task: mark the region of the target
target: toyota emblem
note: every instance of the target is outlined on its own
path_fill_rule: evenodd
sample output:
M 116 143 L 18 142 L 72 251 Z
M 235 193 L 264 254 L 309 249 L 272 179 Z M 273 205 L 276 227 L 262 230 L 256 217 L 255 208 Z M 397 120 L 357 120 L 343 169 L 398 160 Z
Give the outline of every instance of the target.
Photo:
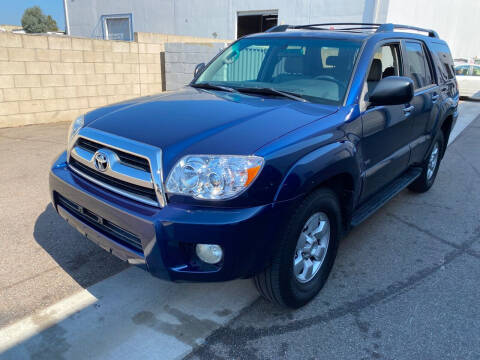
M 106 153 L 105 153 L 100 150 L 96 152 L 94 156 L 94 162 L 96 169 L 102 172 L 106 171 L 108 167 L 109 163 L 109 161 Z

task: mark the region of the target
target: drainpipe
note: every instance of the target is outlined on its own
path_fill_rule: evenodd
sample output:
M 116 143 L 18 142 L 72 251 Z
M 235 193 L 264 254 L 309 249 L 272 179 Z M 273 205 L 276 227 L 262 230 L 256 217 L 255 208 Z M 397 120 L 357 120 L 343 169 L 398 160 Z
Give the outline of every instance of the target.
M 65 21 L 65 29 L 66 35 L 70 35 L 70 27 L 69 18 L 68 9 L 67 0 L 63 0 L 64 7 Z
M 379 6 L 380 8 L 379 0 L 375 0 L 374 3 L 373 17 L 372 21 L 373 23 L 377 23 L 379 20 Z

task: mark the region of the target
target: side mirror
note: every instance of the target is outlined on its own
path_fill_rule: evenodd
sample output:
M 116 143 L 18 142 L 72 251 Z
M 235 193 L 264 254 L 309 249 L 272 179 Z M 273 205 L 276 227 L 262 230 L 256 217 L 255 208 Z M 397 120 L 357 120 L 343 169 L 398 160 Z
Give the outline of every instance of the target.
M 370 104 L 377 106 L 386 105 L 398 105 L 407 103 L 411 101 L 414 95 L 414 86 L 411 78 L 400 76 L 391 76 L 380 80 L 369 97 Z
M 196 78 L 198 74 L 202 72 L 206 66 L 205 63 L 201 63 L 197 65 L 196 66 L 194 70 L 194 78 Z

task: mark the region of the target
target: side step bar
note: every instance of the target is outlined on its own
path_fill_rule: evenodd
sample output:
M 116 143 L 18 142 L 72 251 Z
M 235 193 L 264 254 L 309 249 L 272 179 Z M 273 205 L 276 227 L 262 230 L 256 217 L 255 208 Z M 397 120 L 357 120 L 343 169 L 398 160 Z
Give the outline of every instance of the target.
M 381 207 L 404 189 L 420 176 L 422 172 L 422 168 L 411 168 L 395 180 L 392 183 L 376 194 L 354 212 L 352 216 L 351 227 L 357 226 L 378 210 Z

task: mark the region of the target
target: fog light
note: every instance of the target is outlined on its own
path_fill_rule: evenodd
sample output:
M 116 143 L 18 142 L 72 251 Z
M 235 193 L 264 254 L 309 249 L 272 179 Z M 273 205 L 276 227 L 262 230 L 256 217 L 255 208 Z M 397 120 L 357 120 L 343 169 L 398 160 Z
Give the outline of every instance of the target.
M 197 244 L 196 247 L 196 253 L 199 258 L 203 261 L 209 264 L 216 264 L 220 262 L 222 260 L 223 256 L 223 252 L 222 248 L 218 245 L 212 244 Z

